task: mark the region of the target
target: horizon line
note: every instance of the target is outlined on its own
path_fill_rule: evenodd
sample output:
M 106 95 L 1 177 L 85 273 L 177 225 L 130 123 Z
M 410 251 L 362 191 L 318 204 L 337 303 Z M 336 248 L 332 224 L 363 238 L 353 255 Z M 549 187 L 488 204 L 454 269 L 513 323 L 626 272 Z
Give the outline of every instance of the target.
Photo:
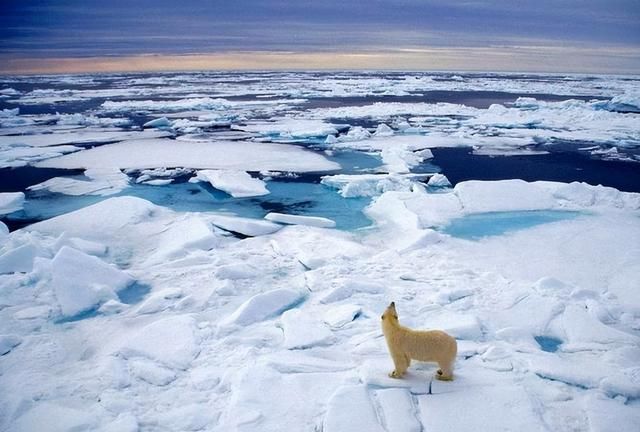
M 0 75 L 108 73 L 215 71 L 299 71 L 303 70 L 332 71 L 364 71 L 368 70 L 413 71 L 499 72 L 634 75 L 640 74 L 640 48 L 602 47 L 598 48 L 543 46 L 504 46 L 500 47 L 454 47 L 406 48 L 376 51 L 312 52 L 278 51 L 241 51 L 209 53 L 162 54 L 153 53 L 117 56 L 52 57 L 46 58 L 1 56 Z

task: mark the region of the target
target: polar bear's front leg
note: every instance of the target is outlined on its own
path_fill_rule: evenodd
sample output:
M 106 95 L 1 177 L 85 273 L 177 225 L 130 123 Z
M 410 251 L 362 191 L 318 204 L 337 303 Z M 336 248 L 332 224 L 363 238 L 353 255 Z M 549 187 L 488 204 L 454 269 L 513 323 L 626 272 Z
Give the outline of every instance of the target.
M 388 375 L 392 378 L 402 378 L 406 371 L 409 366 L 410 358 L 404 353 L 396 353 L 392 352 L 391 355 L 394 363 L 395 369 Z

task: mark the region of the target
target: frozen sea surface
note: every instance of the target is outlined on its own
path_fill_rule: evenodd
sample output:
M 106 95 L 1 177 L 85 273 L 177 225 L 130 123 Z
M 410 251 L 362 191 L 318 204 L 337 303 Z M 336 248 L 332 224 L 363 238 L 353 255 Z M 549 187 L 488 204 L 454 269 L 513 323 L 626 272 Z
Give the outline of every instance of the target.
M 198 73 L 73 75 L 2 77 L 0 87 L 0 431 L 350 431 L 636 431 L 640 420 L 640 178 L 639 77 L 573 75 L 344 72 L 206 72 Z M 436 364 L 413 362 L 404 380 L 388 378 L 393 367 L 380 326 L 380 313 L 395 300 L 401 323 L 412 328 L 441 328 L 456 338 L 459 348 L 452 382 L 435 381 Z
M 499 235 L 532 227 L 537 225 L 570 219 L 578 216 L 581 213 L 566 211 L 526 211 L 522 212 L 498 212 L 473 214 L 465 216 L 461 218 L 451 220 L 447 226 L 443 227 L 441 231 L 446 234 L 459 238 L 475 240 L 485 237 Z

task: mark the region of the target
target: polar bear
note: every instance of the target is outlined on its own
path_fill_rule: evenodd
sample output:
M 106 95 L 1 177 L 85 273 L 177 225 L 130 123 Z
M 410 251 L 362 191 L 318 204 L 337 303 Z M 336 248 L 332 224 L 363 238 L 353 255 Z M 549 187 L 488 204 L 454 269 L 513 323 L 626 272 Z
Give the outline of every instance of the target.
M 455 339 L 443 331 L 439 330 L 416 331 L 400 325 L 395 307 L 395 303 L 391 302 L 382 316 L 382 330 L 396 369 L 388 375 L 393 378 L 402 378 L 410 364 L 412 359 L 423 361 L 437 362 L 440 368 L 435 377 L 440 380 L 453 380 L 453 367 L 457 352 L 457 344 Z

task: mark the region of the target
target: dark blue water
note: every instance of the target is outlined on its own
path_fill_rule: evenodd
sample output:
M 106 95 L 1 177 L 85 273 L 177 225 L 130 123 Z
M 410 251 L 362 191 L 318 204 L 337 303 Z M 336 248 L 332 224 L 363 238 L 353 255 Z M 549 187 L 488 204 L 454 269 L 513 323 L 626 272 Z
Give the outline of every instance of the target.
M 435 158 L 430 162 L 439 167 L 453 185 L 463 181 L 472 180 L 489 180 L 522 179 L 526 181 L 533 181 L 542 180 L 564 182 L 585 182 L 592 185 L 601 185 L 613 187 L 621 191 L 634 192 L 640 192 L 640 163 L 634 162 L 598 160 L 577 152 L 556 152 L 547 154 L 523 156 L 497 156 L 475 155 L 470 148 L 437 148 L 431 150 Z

